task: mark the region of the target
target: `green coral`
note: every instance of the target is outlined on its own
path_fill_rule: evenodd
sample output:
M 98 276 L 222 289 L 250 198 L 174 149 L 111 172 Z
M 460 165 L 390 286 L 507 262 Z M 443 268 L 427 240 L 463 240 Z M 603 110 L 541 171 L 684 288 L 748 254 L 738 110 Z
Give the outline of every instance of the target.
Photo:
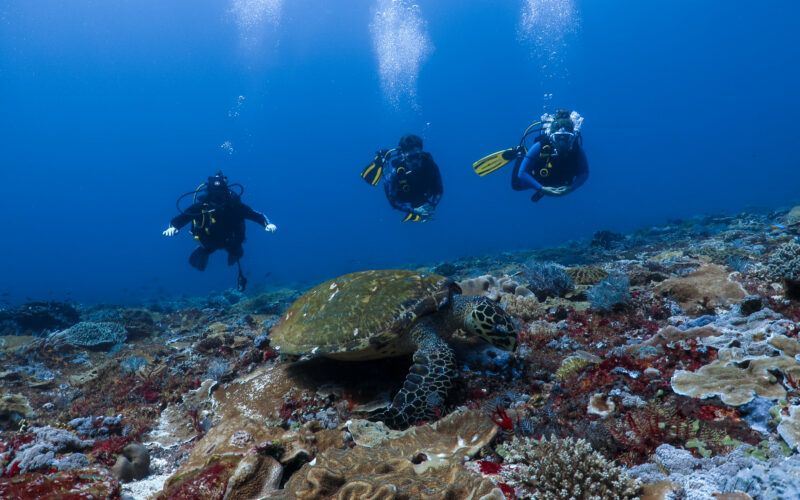
M 768 461 L 776 458 L 774 450 L 769 440 L 763 440 L 756 446 L 749 448 L 744 454 L 763 461 Z M 792 455 L 793 451 L 787 444 L 782 441 L 775 442 L 781 454 L 783 455 L 777 458 L 783 458 Z
M 708 458 L 712 455 L 712 451 L 707 449 L 704 442 L 696 438 L 694 438 L 687 441 L 685 445 L 686 449 L 696 449 L 698 454 L 699 454 L 704 458 Z
M 561 439 L 554 437 L 538 440 L 525 437 L 515 437 L 504 446 L 502 451 L 507 467 L 503 467 L 504 480 L 511 485 L 518 486 L 528 491 L 533 498 L 544 500 L 568 498 L 585 499 L 629 499 L 638 498 L 641 488 L 639 481 L 628 477 L 623 470 L 592 449 L 588 443 L 581 439 L 575 440 L 571 438 Z

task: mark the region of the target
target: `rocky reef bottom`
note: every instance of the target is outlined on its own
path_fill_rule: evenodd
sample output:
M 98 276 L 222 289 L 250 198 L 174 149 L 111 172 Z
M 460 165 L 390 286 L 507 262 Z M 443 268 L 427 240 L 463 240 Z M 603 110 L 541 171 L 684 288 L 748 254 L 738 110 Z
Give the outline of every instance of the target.
M 270 346 L 270 331 L 304 290 L 280 289 L 250 297 L 231 291 L 215 296 L 128 307 L 33 301 L 0 313 L 0 498 L 96 499 L 397 498 L 755 499 L 800 498 L 800 237 L 800 208 L 678 220 L 623 235 L 601 230 L 591 240 L 570 242 L 560 247 L 457 260 L 415 270 L 448 276 L 464 293 L 498 301 L 518 324 L 518 348 L 511 354 L 457 333 L 451 342 L 457 353 L 459 376 L 445 401 L 436 406 L 436 418 L 399 430 L 363 418 L 372 410 L 386 405 L 409 371 L 410 355 L 358 363 L 318 359 L 288 363 Z

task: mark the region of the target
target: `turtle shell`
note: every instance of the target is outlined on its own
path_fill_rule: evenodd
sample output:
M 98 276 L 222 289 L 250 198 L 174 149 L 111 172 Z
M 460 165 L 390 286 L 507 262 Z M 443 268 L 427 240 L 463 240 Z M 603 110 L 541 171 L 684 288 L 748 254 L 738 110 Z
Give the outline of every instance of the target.
M 436 312 L 449 303 L 452 293 L 461 291 L 453 281 L 440 275 L 402 270 L 372 270 L 348 274 L 325 282 L 308 291 L 291 305 L 279 323 L 270 333 L 271 345 L 279 348 L 281 354 L 307 356 L 324 356 L 342 359 L 375 359 L 412 352 L 414 348 L 407 334 L 419 317 Z

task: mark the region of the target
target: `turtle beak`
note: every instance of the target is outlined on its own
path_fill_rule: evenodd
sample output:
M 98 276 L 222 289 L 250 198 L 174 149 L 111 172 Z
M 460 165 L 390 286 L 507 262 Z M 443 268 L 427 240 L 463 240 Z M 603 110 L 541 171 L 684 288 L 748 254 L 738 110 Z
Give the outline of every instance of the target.
M 513 323 L 509 322 L 508 326 L 499 324 L 494 326 L 495 338 L 492 342 L 495 346 L 502 348 L 508 351 L 514 351 L 516 347 L 517 341 L 516 329 L 514 328 Z

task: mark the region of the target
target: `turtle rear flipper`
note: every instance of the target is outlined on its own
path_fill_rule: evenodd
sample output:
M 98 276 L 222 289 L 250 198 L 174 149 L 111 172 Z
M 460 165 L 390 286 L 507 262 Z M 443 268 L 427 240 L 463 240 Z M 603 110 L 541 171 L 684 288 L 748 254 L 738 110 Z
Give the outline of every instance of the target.
M 436 415 L 443 408 L 446 397 L 456 373 L 455 355 L 453 349 L 435 332 L 433 320 L 422 320 L 413 327 L 411 334 L 417 349 L 413 355 L 413 363 L 402 387 L 393 400 L 389 407 L 372 413 L 369 418 L 374 421 L 380 420 L 393 428 L 405 428 L 420 421 L 436 419 L 442 415 Z

